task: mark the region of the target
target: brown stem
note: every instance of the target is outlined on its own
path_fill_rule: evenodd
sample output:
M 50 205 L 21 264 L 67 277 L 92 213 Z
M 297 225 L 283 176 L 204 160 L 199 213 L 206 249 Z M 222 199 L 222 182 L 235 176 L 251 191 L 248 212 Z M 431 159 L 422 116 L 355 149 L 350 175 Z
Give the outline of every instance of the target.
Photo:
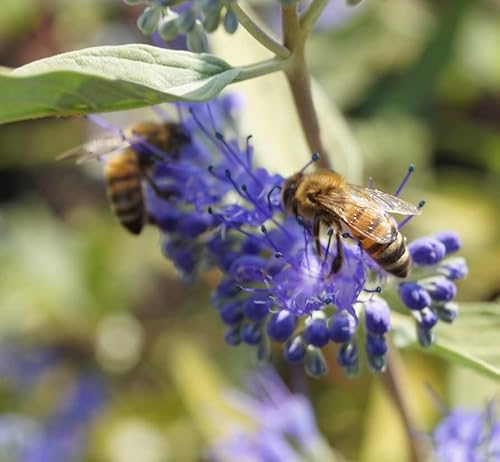
M 424 448 L 417 436 L 417 434 L 413 416 L 404 397 L 403 389 L 401 381 L 402 367 L 398 351 L 393 345 L 388 351 L 386 356 L 387 366 L 385 373 L 383 375 L 383 381 L 389 394 L 401 417 L 410 447 L 411 462 L 424 462 L 427 460 Z
M 289 84 L 295 105 L 306 141 L 311 152 L 317 152 L 321 155 L 317 165 L 321 168 L 329 169 L 331 168 L 327 154 L 321 139 L 319 123 L 313 102 L 311 88 L 310 78 L 305 57 L 305 32 L 300 28 L 299 19 L 297 12 L 296 5 L 282 7 L 282 19 L 284 35 L 283 40 L 284 44 L 292 53 L 289 64 L 284 71 Z

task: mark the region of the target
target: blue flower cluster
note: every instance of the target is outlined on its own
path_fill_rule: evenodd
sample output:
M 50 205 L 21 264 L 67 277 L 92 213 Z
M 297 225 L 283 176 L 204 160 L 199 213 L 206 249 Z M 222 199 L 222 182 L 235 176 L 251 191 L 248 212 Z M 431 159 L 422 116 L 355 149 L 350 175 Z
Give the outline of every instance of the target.
M 239 23 L 236 15 L 231 6 L 231 2 L 220 0 L 191 0 L 187 1 L 167 0 L 124 0 L 128 5 L 147 4 L 137 21 L 138 28 L 144 35 L 150 35 L 156 32 L 164 40 L 168 42 L 175 40 L 180 35 L 186 35 L 188 49 L 194 52 L 206 51 L 206 32 L 214 32 L 222 22 L 225 31 L 231 34 L 235 32 Z
M 382 290 L 396 292 L 415 317 L 421 343 L 426 346 L 432 342 L 432 328 L 439 318 L 451 322 L 457 307 L 451 302 L 456 292 L 452 281 L 466 275 L 464 260 L 447 256 L 459 248 L 460 242 L 454 233 L 445 233 L 432 238 L 418 239 L 409 245 L 414 262 L 412 278 L 402 283 L 382 270 L 362 249 L 356 241 L 346 234 L 342 240 L 344 259 L 340 271 L 332 275 L 330 270 L 337 252 L 332 231 L 325 235 L 321 257 L 316 254 L 310 223 L 284 213 L 280 191 L 285 178 L 255 166 L 250 138 L 243 143 L 238 135 L 232 115 L 238 110 L 240 102 L 232 96 L 204 105 L 179 105 L 185 131 L 190 133 L 190 142 L 181 148 L 178 158 L 156 164 L 153 176 L 155 183 L 172 197 L 168 202 L 148 192 L 148 209 L 163 234 L 163 251 L 174 263 L 183 277 L 190 280 L 207 267 L 216 266 L 222 271 L 222 279 L 211 299 L 226 327 L 225 340 L 231 345 L 247 344 L 256 348 L 258 359 L 270 358 L 272 341 L 283 344 L 283 356 L 289 363 L 303 363 L 307 373 L 316 377 L 326 373 L 327 368 L 322 349 L 329 344 L 337 344 L 337 362 L 349 376 L 356 374 L 360 364 L 360 345 L 364 346 L 368 364 L 373 371 L 385 369 L 386 335 L 391 329 L 390 307 L 381 295 Z M 400 193 L 413 170 L 411 166 L 396 194 Z
M 267 370 L 259 374 L 255 374 L 249 382 L 249 393 L 244 393 L 231 389 L 226 395 L 226 400 L 231 407 L 238 411 L 250 422 L 245 425 L 242 420 L 221 422 L 222 428 L 226 422 L 228 431 L 226 435 L 216 442 L 208 452 L 209 460 L 215 461 L 233 460 L 279 462 L 283 461 L 292 462 L 308 461 L 317 462 L 334 459 L 333 455 L 317 427 L 313 408 L 307 398 L 300 394 L 292 394 L 274 371 Z
M 451 412 L 435 429 L 432 437 L 434 450 L 434 454 L 439 461 L 446 462 L 483 462 L 500 460 L 500 420 L 494 415 L 494 408 L 491 404 L 485 411 L 458 409 Z

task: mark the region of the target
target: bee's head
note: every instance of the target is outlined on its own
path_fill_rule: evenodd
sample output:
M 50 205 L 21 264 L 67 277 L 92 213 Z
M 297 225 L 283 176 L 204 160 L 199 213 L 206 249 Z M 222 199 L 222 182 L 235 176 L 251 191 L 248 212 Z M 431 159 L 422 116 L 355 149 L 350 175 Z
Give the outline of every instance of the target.
M 172 140 L 172 144 L 179 146 L 189 143 L 191 140 L 191 138 L 188 131 L 184 128 L 182 124 L 176 123 L 167 123 L 166 126 L 170 133 Z
M 302 180 L 303 174 L 299 172 L 288 178 L 284 183 L 282 190 L 282 199 L 284 207 L 287 212 L 294 212 L 295 197 L 295 193 L 299 185 Z

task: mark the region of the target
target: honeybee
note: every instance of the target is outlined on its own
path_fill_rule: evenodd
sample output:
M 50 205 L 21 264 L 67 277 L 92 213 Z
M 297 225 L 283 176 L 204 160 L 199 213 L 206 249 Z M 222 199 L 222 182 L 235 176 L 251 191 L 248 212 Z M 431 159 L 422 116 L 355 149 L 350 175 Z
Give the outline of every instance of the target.
M 118 136 L 93 140 L 62 154 L 58 159 L 78 158 L 84 160 L 106 156 L 106 162 L 104 171 L 107 188 L 107 194 L 112 210 L 124 228 L 135 235 L 140 233 L 147 219 L 147 214 L 144 197 L 143 180 L 146 180 L 156 194 L 167 199 L 168 195 L 161 191 L 151 178 L 150 171 L 156 161 L 165 161 L 168 155 L 174 158 L 178 157 L 180 148 L 189 141 L 189 137 L 182 129 L 181 125 L 174 123 L 140 122 L 127 127 L 123 132 L 123 137 Z
M 347 231 L 378 264 L 389 273 L 402 278 L 408 275 L 410 268 L 410 257 L 406 244 L 406 238 L 399 232 L 396 221 L 388 214 L 417 215 L 421 212 L 419 208 L 397 197 L 378 190 L 351 184 L 335 172 L 327 171 L 305 174 L 301 171 L 286 180 L 282 189 L 282 200 L 286 211 L 302 218 L 312 224 L 312 228 L 317 254 L 321 255 L 320 229 L 322 224 L 333 229 L 336 235 L 336 244 L 337 252 L 332 263 L 331 274 L 338 272 L 341 268 L 343 260 L 343 247 L 340 239 L 343 232 Z

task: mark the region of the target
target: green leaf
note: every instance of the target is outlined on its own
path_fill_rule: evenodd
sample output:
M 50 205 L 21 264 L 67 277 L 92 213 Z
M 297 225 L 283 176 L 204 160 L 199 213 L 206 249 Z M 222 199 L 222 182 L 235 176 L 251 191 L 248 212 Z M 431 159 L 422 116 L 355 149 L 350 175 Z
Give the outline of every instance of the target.
M 435 327 L 436 340 L 434 344 L 425 351 L 438 356 L 454 364 L 469 368 L 500 381 L 500 343 L 498 339 L 500 332 L 500 305 L 492 303 L 461 303 L 458 318 L 451 325 L 440 323 Z M 394 325 L 393 334 L 394 342 L 398 347 L 421 348 L 416 342 L 415 325 L 412 319 L 408 316 L 397 314 L 392 316 Z
M 240 71 L 231 67 L 225 61 L 208 54 L 196 54 L 184 51 L 168 50 L 141 44 L 89 48 L 62 54 L 39 60 L 10 71 L 0 69 L 0 123 L 49 116 L 64 116 L 129 109 L 171 101 L 184 101 L 195 102 L 207 100 L 215 96 L 226 86 L 234 80 Z

